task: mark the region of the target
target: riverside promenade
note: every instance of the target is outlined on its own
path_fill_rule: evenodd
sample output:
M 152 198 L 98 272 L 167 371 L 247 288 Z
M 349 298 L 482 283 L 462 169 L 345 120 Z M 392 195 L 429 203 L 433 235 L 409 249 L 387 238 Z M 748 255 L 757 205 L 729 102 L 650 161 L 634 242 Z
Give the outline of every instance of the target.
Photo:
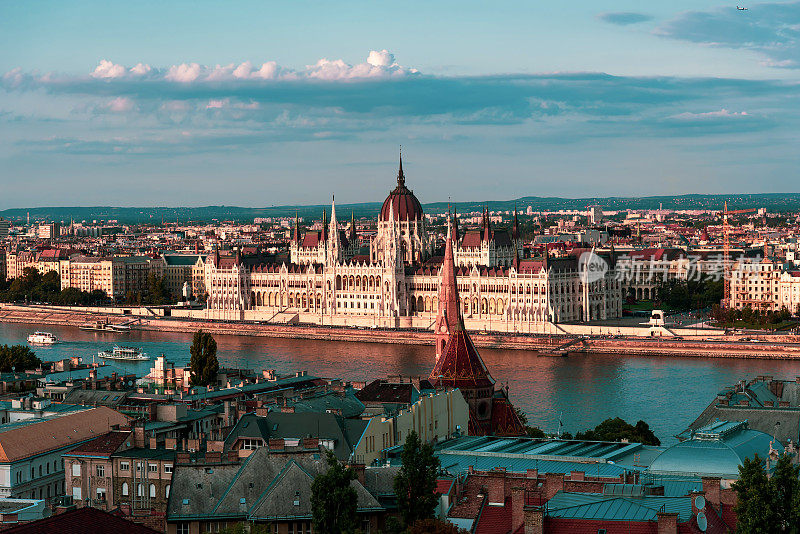
M 487 332 L 473 332 L 472 339 L 476 347 L 533 351 L 539 356 L 556 357 L 576 353 L 715 358 L 800 359 L 800 336 L 785 334 L 743 335 L 706 337 L 701 332 L 695 336 L 683 336 L 679 339 L 667 337 L 655 338 L 611 335 L 589 336 L 514 334 Z M 133 321 L 129 326 L 133 329 L 151 331 L 192 333 L 200 329 L 214 334 L 227 335 L 395 344 L 434 345 L 434 334 L 429 330 L 378 329 L 349 327 L 328 327 L 298 324 L 272 324 L 163 317 L 145 317 L 102 313 L 42 306 L 27 306 L 3 304 L 0 308 L 0 322 L 39 325 L 55 325 L 76 327 L 98 321 L 121 324 Z

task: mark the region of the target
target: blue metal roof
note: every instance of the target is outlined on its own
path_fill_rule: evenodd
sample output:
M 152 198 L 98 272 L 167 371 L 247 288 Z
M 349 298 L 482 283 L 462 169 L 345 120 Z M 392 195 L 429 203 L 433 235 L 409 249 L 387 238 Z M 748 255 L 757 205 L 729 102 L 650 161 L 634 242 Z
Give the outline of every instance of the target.
M 765 433 L 749 429 L 746 422 L 733 422 L 722 421 L 713 423 L 694 432 L 692 439 L 673 445 L 660 454 L 650 465 L 649 471 L 655 473 L 668 473 L 703 476 L 713 476 L 732 479 L 738 478 L 738 470 L 744 459 L 758 454 L 762 458 L 766 458 L 769 453 L 772 437 Z M 783 446 L 775 440 L 771 447 L 779 452 L 783 452 Z
M 559 492 L 547 503 L 546 514 L 551 517 L 587 519 L 597 519 L 609 521 L 657 521 L 658 512 L 677 513 L 679 522 L 688 521 L 692 515 L 691 498 L 686 496 L 680 497 L 652 496 L 630 497 L 605 496 L 601 494 L 573 493 Z

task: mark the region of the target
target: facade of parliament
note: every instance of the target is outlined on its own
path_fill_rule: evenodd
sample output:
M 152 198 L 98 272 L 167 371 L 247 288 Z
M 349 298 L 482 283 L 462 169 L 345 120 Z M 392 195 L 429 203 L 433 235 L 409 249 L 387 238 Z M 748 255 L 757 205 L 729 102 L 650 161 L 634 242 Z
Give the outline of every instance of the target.
M 321 229 L 301 233 L 296 221 L 287 261 L 272 261 L 256 256 L 210 254 L 205 261 L 203 276 L 208 295 L 206 314 L 208 319 L 239 320 L 394 328 L 432 328 L 439 306 L 438 293 L 443 257 L 435 255 L 438 237 L 428 231 L 421 204 L 406 184 L 401 161 L 396 186 L 384 201 L 378 218 L 377 233 L 370 242 L 368 255 L 359 247 L 353 220 L 348 232 L 340 228 L 333 203 L 329 222 L 324 215 Z M 581 274 L 580 249 L 563 258 L 522 259 L 523 246 L 515 213 L 512 230 L 492 229 L 487 211 L 480 229 L 460 232 L 456 219 L 453 224 L 454 257 L 462 318 L 468 329 L 506 332 L 555 333 L 558 323 L 593 321 L 621 317 L 622 293 L 620 281 L 615 278 L 613 263 L 600 279 L 591 281 Z

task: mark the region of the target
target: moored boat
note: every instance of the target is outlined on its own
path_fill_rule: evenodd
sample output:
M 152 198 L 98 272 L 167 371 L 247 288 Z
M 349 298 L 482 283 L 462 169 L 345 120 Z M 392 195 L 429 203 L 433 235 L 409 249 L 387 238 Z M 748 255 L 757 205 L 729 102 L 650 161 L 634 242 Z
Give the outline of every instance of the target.
M 51 333 L 47 332 L 38 332 L 38 331 L 28 336 L 27 340 L 29 344 L 40 345 L 51 345 L 59 342 L 57 337 Z
M 131 347 L 124 347 L 116 346 L 110 351 L 101 351 L 98 353 L 98 357 L 106 359 L 110 359 L 122 361 L 145 361 L 149 360 L 149 357 L 138 349 Z

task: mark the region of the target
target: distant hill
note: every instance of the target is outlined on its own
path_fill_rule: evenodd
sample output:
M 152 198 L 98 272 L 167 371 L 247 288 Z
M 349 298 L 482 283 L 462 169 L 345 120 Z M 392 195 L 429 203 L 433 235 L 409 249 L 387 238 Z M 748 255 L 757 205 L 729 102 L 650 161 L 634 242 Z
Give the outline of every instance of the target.
M 257 217 L 293 217 L 295 213 L 304 218 L 320 218 L 323 209 L 330 211 L 330 205 L 314 205 L 302 206 L 288 205 L 256 208 L 229 206 L 181 207 L 117 207 L 107 206 L 85 207 L 47 207 L 7 209 L 0 212 L 0 217 L 18 221 L 25 220 L 29 213 L 32 221 L 43 220 L 68 222 L 117 220 L 121 223 L 159 223 L 163 221 L 211 221 L 215 219 L 222 221 L 250 222 Z M 502 201 L 464 202 L 455 204 L 459 213 L 465 213 L 482 210 L 485 205 L 492 211 L 513 210 L 515 204 L 523 213 L 530 205 L 534 211 L 582 210 L 591 205 L 599 205 L 608 210 L 641 209 L 658 209 L 660 204 L 665 209 L 721 209 L 726 200 L 730 209 L 764 207 L 770 212 L 789 212 L 800 211 L 800 193 L 771 193 L 767 194 L 699 195 L 634 197 L 601 197 L 579 198 L 539 197 L 531 196 Z M 357 217 L 376 217 L 381 206 L 380 202 L 352 204 L 337 204 L 337 215 L 341 222 L 350 218 L 351 212 Z M 427 212 L 444 212 L 449 204 L 445 202 L 423 204 Z

